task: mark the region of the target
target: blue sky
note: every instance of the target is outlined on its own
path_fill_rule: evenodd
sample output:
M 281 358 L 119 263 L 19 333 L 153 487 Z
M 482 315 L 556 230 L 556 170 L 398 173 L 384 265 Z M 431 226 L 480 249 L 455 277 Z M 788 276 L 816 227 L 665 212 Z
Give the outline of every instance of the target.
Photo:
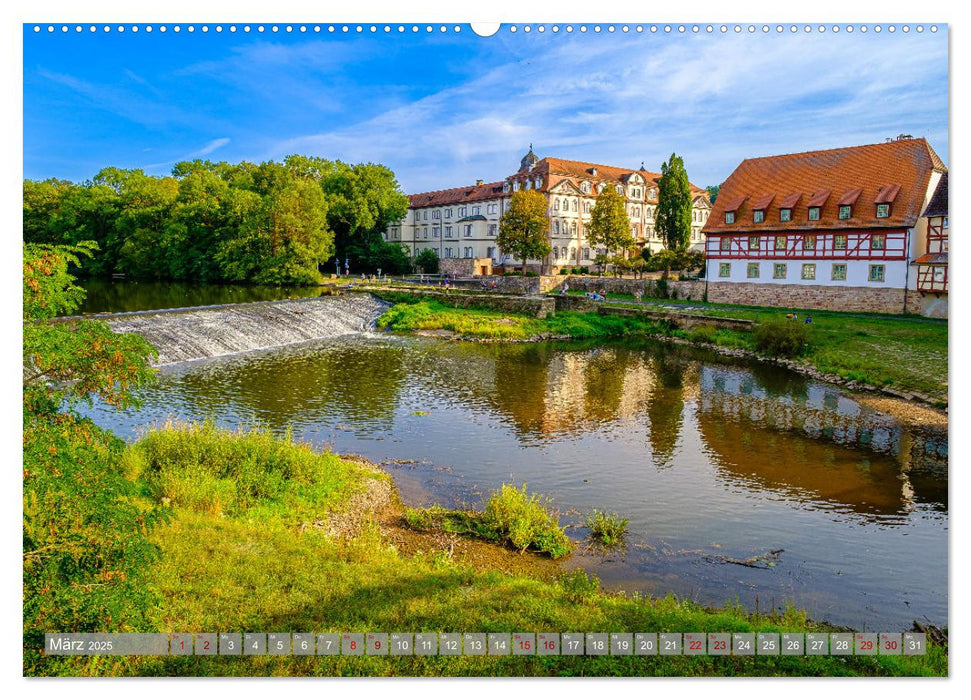
M 301 153 L 354 162 L 382 162 L 394 170 L 404 191 L 414 192 L 500 179 L 514 171 L 530 142 L 540 157 L 545 155 L 653 170 L 674 151 L 684 158 L 691 180 L 698 185 L 721 183 L 743 158 L 874 142 L 902 133 L 925 137 L 948 162 L 948 33 L 804 32 L 719 34 L 584 33 L 503 31 L 486 39 L 469 31 L 384 33 L 301 32 L 214 32 L 158 32 L 98 32 L 34 33 L 30 24 L 24 30 L 24 177 L 84 180 L 109 165 L 165 175 L 176 161 L 195 158 L 261 161 Z

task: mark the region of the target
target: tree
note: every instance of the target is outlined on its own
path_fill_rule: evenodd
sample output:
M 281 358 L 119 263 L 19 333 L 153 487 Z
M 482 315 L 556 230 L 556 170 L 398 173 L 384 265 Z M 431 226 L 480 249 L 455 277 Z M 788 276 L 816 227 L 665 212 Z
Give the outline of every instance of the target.
M 124 442 L 74 411 L 78 402 L 97 399 L 120 408 L 135 402 L 131 391 L 149 382 L 153 375 L 146 362 L 155 350 L 139 336 L 114 334 L 105 323 L 85 320 L 54 322 L 54 315 L 75 311 L 84 295 L 67 270 L 93 251 L 94 245 L 88 242 L 72 246 L 24 245 L 23 270 L 23 633 L 25 670 L 40 664 L 45 632 L 62 629 L 77 632 L 112 631 L 146 631 L 157 626 L 158 595 L 143 577 L 159 549 L 147 539 L 151 529 L 167 516 L 167 510 L 139 504 L 143 487 L 127 475 L 122 463 Z
M 605 186 L 598 195 L 592 212 L 590 221 L 586 228 L 587 240 L 592 246 L 605 248 L 608 255 L 613 251 L 621 250 L 625 251 L 634 244 L 635 240 L 631 233 L 631 226 L 626 210 L 624 197 L 611 186 Z
M 430 248 L 427 248 L 420 251 L 414 260 L 415 267 L 425 274 L 436 274 L 439 270 L 439 258 L 436 251 Z
M 500 219 L 497 245 L 502 251 L 510 253 L 522 260 L 522 274 L 525 275 L 527 259 L 540 259 L 552 252 L 548 237 L 549 221 L 547 215 L 547 199 L 536 190 L 520 190 L 512 194 L 509 207 Z
M 720 190 L 720 185 L 710 185 L 705 188 L 707 189 L 709 200 L 711 204 L 714 204 L 716 200 Z
M 690 241 L 691 225 L 691 208 L 692 202 L 690 184 L 681 158 L 673 154 L 667 163 L 662 163 L 661 170 L 662 174 L 659 182 L 658 205 L 656 211 L 656 229 L 668 249 L 674 251 L 684 250 Z

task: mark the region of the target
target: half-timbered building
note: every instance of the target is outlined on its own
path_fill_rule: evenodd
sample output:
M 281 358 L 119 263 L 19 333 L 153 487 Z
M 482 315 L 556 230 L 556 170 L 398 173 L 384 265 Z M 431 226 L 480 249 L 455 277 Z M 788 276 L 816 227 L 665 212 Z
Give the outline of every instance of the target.
M 919 274 L 911 264 L 927 245 L 927 220 L 920 217 L 946 168 L 925 139 L 906 139 L 871 145 L 743 160 L 722 186 L 704 230 L 706 237 L 706 276 L 709 300 L 718 302 L 895 313 L 920 310 L 916 292 Z
M 916 289 L 920 297 L 921 313 L 929 316 L 946 317 L 948 312 L 948 286 L 949 282 L 948 253 L 949 222 L 948 215 L 948 173 L 943 174 L 923 215 L 927 227 L 926 248 L 913 264 L 916 268 Z

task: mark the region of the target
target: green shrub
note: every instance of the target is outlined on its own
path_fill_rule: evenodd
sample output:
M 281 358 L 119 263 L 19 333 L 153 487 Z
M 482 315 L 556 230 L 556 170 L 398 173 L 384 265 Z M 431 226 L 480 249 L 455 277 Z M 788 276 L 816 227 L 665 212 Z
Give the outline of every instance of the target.
M 564 276 L 570 274 L 570 271 L 565 268 L 561 268 L 559 272 L 559 274 Z
M 590 537 L 607 548 L 613 548 L 622 545 L 628 530 L 628 519 L 622 518 L 617 514 L 602 512 L 595 510 L 587 519 L 587 526 L 591 529 Z
M 654 296 L 657 298 L 668 298 L 668 283 L 666 279 L 655 280 L 654 289 Z
M 439 258 L 437 253 L 434 249 L 426 248 L 419 252 L 414 259 L 414 264 L 415 268 L 426 274 L 437 274 L 439 271 Z
M 714 325 L 708 324 L 702 324 L 694 327 L 690 330 L 689 336 L 690 342 L 698 343 L 715 344 L 718 332 Z
M 806 349 L 810 340 L 810 331 L 807 325 L 797 320 L 776 319 L 760 323 L 756 326 L 753 334 L 756 351 L 772 356 L 793 357 L 801 355 Z
M 563 529 L 558 525 L 557 518 L 547 510 L 549 504 L 548 500 L 528 493 L 526 484 L 520 489 L 508 484 L 504 484 L 490 498 L 486 504 L 485 515 L 485 522 L 513 546 L 521 551 L 525 551 L 530 548 L 556 558 L 571 552 L 572 546 Z

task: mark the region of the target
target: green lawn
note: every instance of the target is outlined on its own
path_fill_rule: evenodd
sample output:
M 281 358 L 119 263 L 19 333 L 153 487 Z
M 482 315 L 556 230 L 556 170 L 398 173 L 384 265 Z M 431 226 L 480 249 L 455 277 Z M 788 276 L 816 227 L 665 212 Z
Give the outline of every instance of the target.
M 397 551 L 371 512 L 353 500 L 389 477 L 332 455 L 257 433 L 233 434 L 204 427 L 167 426 L 130 448 L 126 459 L 133 476 L 143 481 L 146 502 L 168 502 L 174 507 L 171 522 L 152 533 L 163 554 L 150 571 L 147 582 L 161 594 L 155 614 L 159 631 L 180 632 L 495 632 L 640 631 L 661 632 L 806 631 L 826 629 L 793 610 L 779 617 L 752 616 L 732 606 L 715 612 L 672 597 L 660 599 L 602 593 L 596 580 L 579 571 L 555 579 L 508 573 L 458 560 L 448 548 L 432 544 L 412 557 Z M 725 676 L 746 675 L 947 675 L 947 651 L 932 645 L 926 657 L 458 657 L 215 657 L 42 658 L 33 673 L 56 675 L 513 675 Z M 215 483 L 228 478 L 241 485 L 223 504 L 202 498 L 186 481 L 199 469 Z M 329 518 L 350 513 L 358 518 L 357 528 L 340 535 L 325 527 Z M 275 486 L 262 492 L 240 475 L 254 475 L 261 463 Z M 532 556 L 509 551 L 510 562 Z M 282 482 L 271 475 L 288 474 Z

